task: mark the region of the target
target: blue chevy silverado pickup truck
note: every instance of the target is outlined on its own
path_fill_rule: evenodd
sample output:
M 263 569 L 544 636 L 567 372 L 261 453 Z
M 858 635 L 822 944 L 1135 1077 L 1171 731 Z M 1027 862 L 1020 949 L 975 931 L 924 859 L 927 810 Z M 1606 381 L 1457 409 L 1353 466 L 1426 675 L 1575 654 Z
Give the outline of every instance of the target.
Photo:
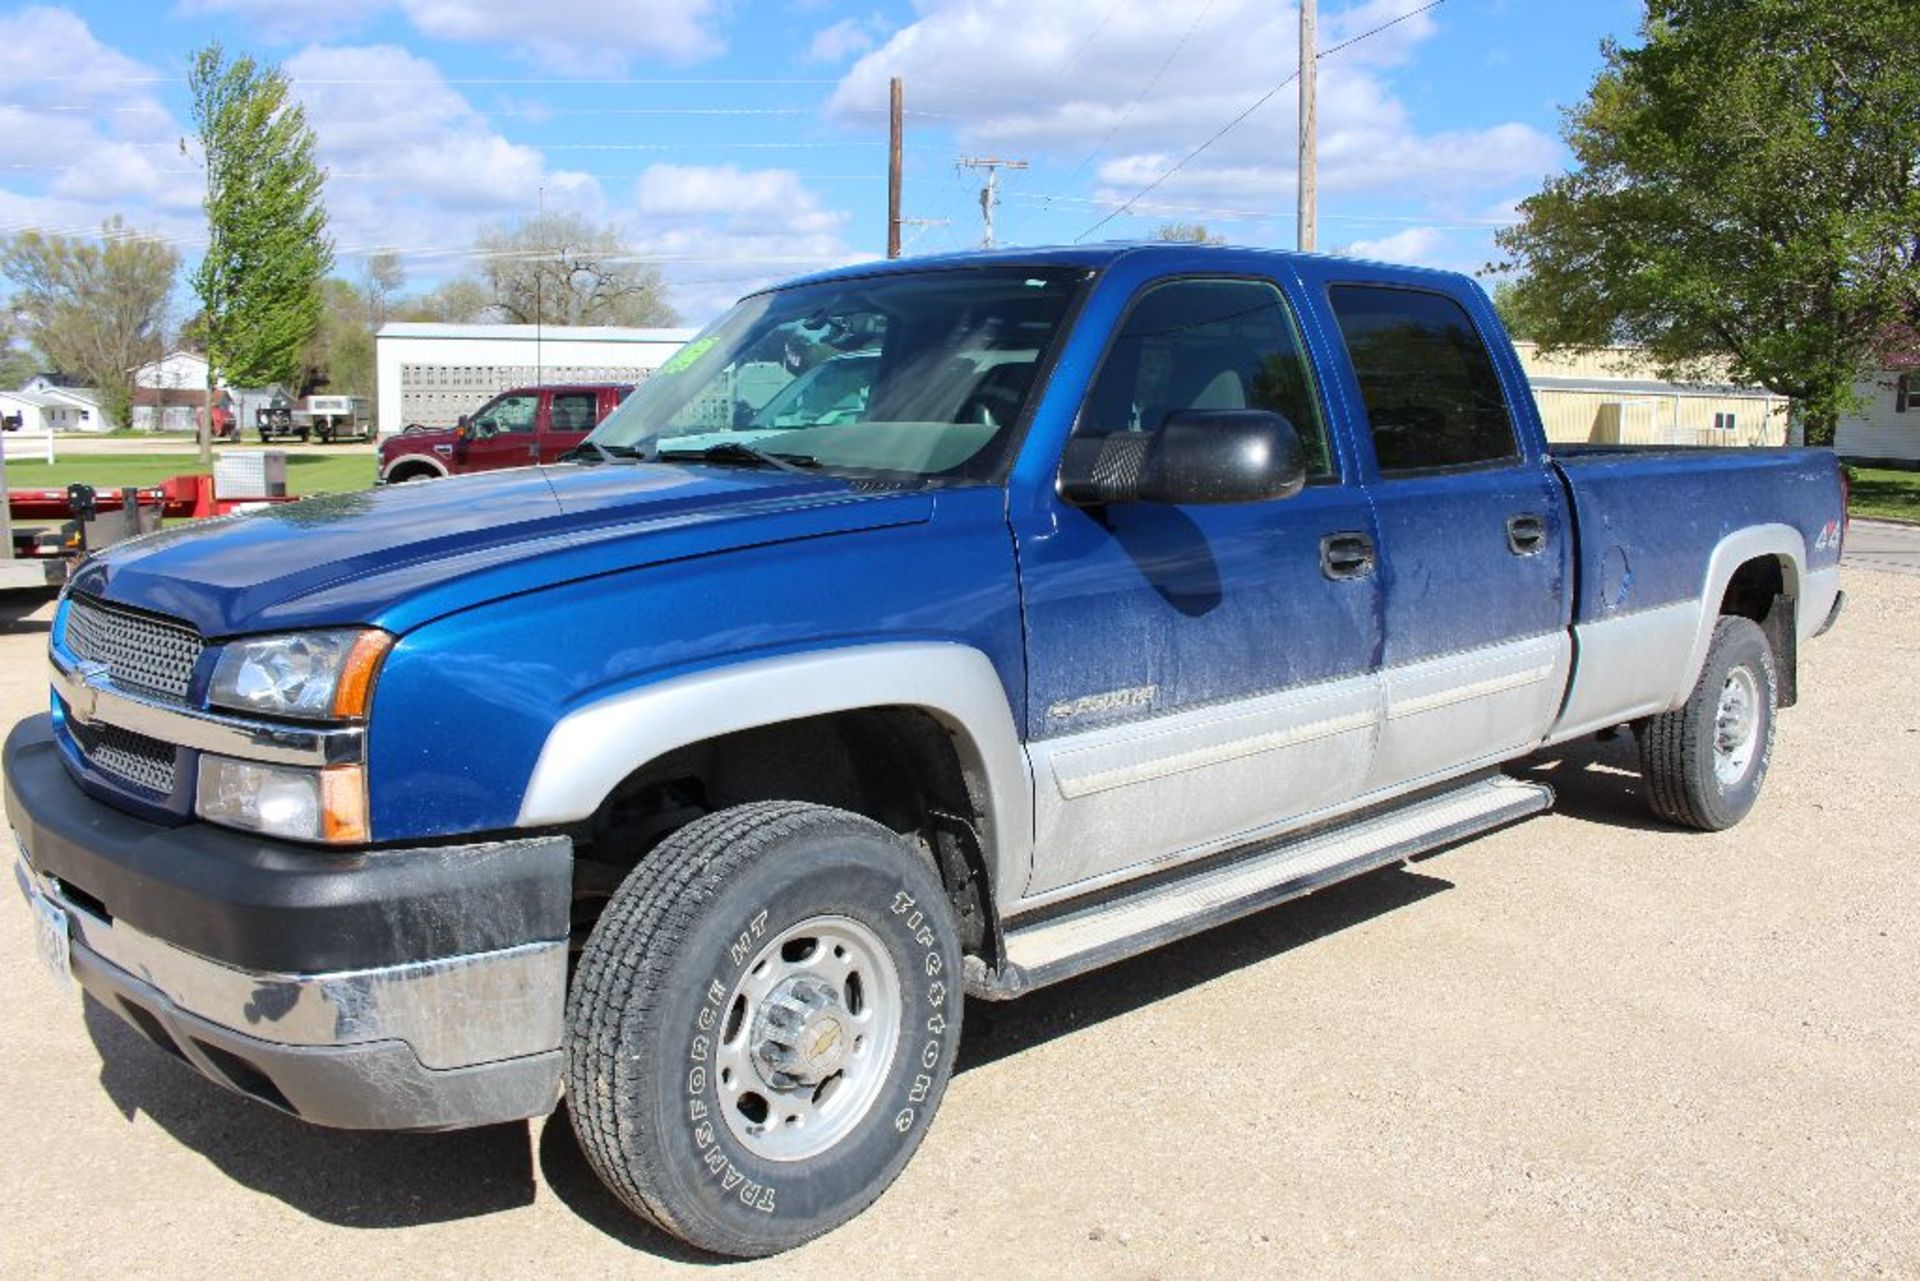
M 680 352 L 565 462 L 311 501 L 151 536 L 96 557 L 72 578 L 51 632 L 51 711 L 18 724 L 5 744 L 6 804 L 46 958 L 156 1044 L 226 1088 L 327 1126 L 439 1129 L 542 1116 L 563 1097 L 588 1162 L 631 1209 L 707 1250 L 764 1255 L 830 1230 L 880 1195 L 924 1136 L 953 1066 L 966 994 L 999 1000 L 1545 808 L 1551 792 L 1497 768 L 1542 746 L 1627 725 L 1638 735 L 1652 808 L 1677 825 L 1719 830 L 1745 815 L 1767 772 L 1776 709 L 1795 701 L 1797 650 L 1838 614 L 1844 482 L 1829 452 L 1548 449 L 1526 380 L 1484 294 L 1465 277 L 1337 259 L 1182 245 L 967 254 L 845 269 L 750 296 Z M 735 395 L 736 371 L 773 360 L 851 380 L 822 421 L 757 418 Z

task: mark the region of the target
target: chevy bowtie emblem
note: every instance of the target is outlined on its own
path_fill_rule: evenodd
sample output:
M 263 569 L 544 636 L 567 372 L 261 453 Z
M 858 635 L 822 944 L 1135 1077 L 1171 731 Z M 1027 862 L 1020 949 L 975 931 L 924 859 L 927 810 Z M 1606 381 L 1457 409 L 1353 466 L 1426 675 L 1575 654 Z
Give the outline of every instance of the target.
M 74 672 L 78 682 L 69 688 L 68 706 L 70 715 L 82 724 L 91 723 L 95 712 L 100 686 L 108 680 L 109 666 L 104 662 L 93 660 L 84 660 L 75 665 Z

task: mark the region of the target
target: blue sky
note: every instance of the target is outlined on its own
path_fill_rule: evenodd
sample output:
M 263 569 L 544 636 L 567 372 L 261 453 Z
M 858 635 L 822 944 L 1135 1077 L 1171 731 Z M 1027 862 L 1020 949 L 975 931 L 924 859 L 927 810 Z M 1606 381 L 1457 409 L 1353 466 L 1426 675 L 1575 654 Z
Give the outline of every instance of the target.
M 979 239 L 978 176 L 955 170 L 960 154 L 1013 155 L 1032 167 L 1005 177 L 998 222 L 1003 244 L 1141 237 L 1166 221 L 1200 221 L 1239 244 L 1293 245 L 1295 90 L 1289 87 L 1124 213 L 1095 225 L 1288 75 L 1296 59 L 1297 9 L 1271 0 L 917 0 L 913 3 L 713 0 L 112 0 L 100 3 L 0 8 L 0 234 L 31 226 L 82 234 L 112 213 L 176 241 L 190 260 L 202 239 L 195 168 L 178 147 L 187 116 L 183 71 L 190 50 L 212 38 L 286 66 L 319 134 L 341 271 L 379 247 L 399 250 L 416 288 L 465 269 L 476 231 L 548 207 L 619 225 L 636 251 L 661 265 L 683 317 L 702 321 L 733 297 L 768 281 L 884 251 L 886 78 L 906 78 L 908 114 L 906 215 L 946 223 L 908 228 L 909 253 L 961 248 Z M 1564 160 L 1558 107 L 1579 99 L 1598 64 L 1601 39 L 1633 36 L 1640 8 L 1623 0 L 1448 0 L 1320 62 L 1320 247 L 1473 271 L 1492 257 L 1491 231 Z M 1422 0 L 1321 0 L 1322 49 L 1416 9 Z

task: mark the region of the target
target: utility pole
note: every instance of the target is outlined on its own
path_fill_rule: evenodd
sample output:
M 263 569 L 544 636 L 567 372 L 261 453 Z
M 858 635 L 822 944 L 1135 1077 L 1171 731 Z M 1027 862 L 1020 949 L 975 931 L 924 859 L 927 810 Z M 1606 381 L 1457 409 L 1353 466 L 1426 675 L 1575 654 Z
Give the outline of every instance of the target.
M 890 80 L 890 139 L 889 146 L 887 258 L 895 259 L 901 256 L 903 128 L 903 86 L 901 78 L 893 76 Z
M 1304 252 L 1314 250 L 1316 237 L 1317 162 L 1316 149 L 1316 6 L 1317 0 L 1300 0 L 1299 127 L 1297 232 L 1297 247 Z
M 980 203 L 983 220 L 982 247 L 990 249 L 994 247 L 994 210 L 997 203 L 997 174 L 999 169 L 1016 170 L 1026 170 L 1029 162 L 990 157 L 962 157 L 957 162 L 958 167 L 970 169 L 985 169 L 986 178 L 980 194 Z

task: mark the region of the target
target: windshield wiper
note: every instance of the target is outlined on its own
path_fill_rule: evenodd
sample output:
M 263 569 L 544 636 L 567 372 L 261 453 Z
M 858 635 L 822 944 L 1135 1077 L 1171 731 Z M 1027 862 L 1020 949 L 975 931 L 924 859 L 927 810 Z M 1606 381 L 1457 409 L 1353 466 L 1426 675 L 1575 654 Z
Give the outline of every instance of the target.
M 746 442 L 730 441 L 688 450 L 659 449 L 651 456 L 658 461 L 690 460 L 724 464 L 739 463 L 769 467 L 798 474 L 804 474 L 820 465 L 816 459 L 808 455 L 768 452 Z

